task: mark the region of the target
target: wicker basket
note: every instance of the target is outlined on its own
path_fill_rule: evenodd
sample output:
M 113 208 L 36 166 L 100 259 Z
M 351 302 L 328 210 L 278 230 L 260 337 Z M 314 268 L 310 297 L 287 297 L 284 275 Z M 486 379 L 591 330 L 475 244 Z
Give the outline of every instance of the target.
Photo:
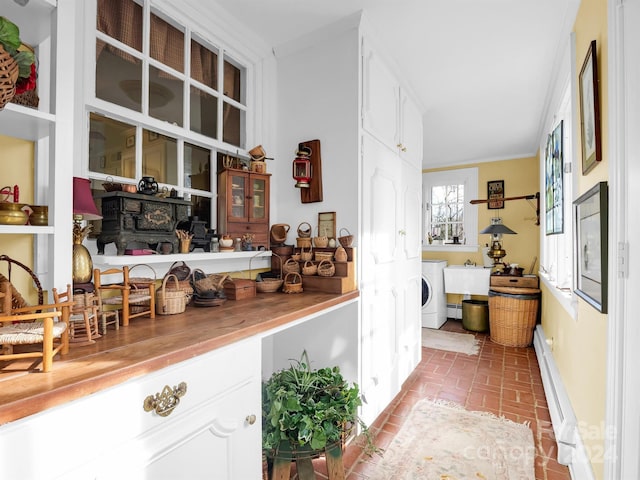
M 33 89 L 25 91 L 21 93 L 17 93 L 11 98 L 10 102 L 16 104 L 24 106 L 33 108 L 37 108 L 39 104 L 39 98 L 37 92 L 37 88 L 34 87 Z M 33 47 L 28 45 L 22 44 L 18 51 L 30 51 L 31 53 L 35 53 Z M 16 81 L 17 85 L 19 83 L 17 79 Z
M 326 259 L 327 260 L 332 260 L 334 255 L 333 252 L 322 252 L 316 251 L 314 256 L 315 260 L 315 261 L 319 262 Z
M 311 225 L 307 222 L 303 222 L 298 226 L 297 231 L 298 233 L 298 237 L 303 238 L 309 238 L 311 237 L 312 229 Z M 306 224 L 306 227 L 302 227 L 305 226 Z
M 296 246 L 299 248 L 310 248 L 312 245 L 312 239 L 309 237 L 298 237 L 296 240 Z
M 172 274 L 177 278 L 179 285 L 180 289 L 184 291 L 186 295 L 191 296 L 194 292 L 191 282 L 191 270 L 184 261 L 178 261 L 173 263 L 167 273 L 167 275 Z
M 296 273 L 300 273 L 300 266 L 298 262 L 292 258 L 290 258 L 283 264 L 282 269 L 283 274 Z
M 302 293 L 303 291 L 302 282 L 302 278 L 300 274 L 291 272 L 287 274 L 284 279 L 283 290 L 284 293 Z
M 344 247 L 341 246 L 336 249 L 334 256 L 334 260 L 338 262 L 346 262 L 348 259 L 348 255 Z
M 328 246 L 329 240 L 328 236 L 324 235 L 320 235 L 320 233 L 318 230 L 318 236 L 314 237 L 313 238 L 313 245 L 318 248 L 324 248 Z
M 230 277 L 226 274 L 206 274 L 200 269 L 194 269 L 192 273 L 192 286 L 196 294 L 202 297 L 206 297 L 211 296 L 212 292 L 224 291 L 223 283 Z
M 535 326 L 538 319 L 539 312 L 540 290 L 529 288 L 503 287 L 493 287 L 489 292 L 489 311 L 490 337 L 493 342 L 506 346 L 519 347 L 525 347 L 531 345 Z
M 278 291 L 282 286 L 283 282 L 282 275 L 282 258 L 274 252 L 272 252 L 272 257 L 277 257 L 280 263 L 279 274 L 278 278 L 262 278 L 259 274 L 256 278 L 256 291 L 260 293 L 274 293 Z M 250 276 L 252 276 L 251 271 L 251 260 L 256 257 L 260 255 L 265 252 L 260 252 L 250 259 L 249 267 L 250 271 Z
M 310 261 L 306 261 L 303 266 L 302 269 L 302 274 L 310 276 L 315 275 L 317 274 L 318 266 L 312 262 Z
M 328 277 L 332 277 L 335 273 L 335 266 L 331 260 L 324 259 L 318 264 L 317 273 L 319 276 Z
M 350 233 L 346 228 L 341 228 L 340 231 L 340 237 L 338 237 L 339 243 L 344 247 L 348 247 L 352 246 L 354 237 Z M 342 232 L 346 232 L 346 235 Z
M 180 287 L 177 277 L 173 274 L 169 274 L 164 277 L 161 288 L 156 293 L 156 312 L 160 315 L 168 315 L 182 313 L 185 311 L 188 300 L 187 296 L 184 291 Z M 170 278 L 173 282 L 173 286 L 166 285 Z
M 311 247 L 310 246 L 308 251 L 301 247 L 300 256 L 301 261 L 311 261 L 313 258 L 313 251 Z
M 134 314 L 149 310 L 150 302 L 148 298 L 150 295 L 150 284 L 155 283 L 157 279 L 156 271 L 148 264 L 137 264 L 128 269 L 130 274 L 133 270 L 139 267 L 147 267 L 153 274 L 153 278 L 149 277 L 129 277 L 129 283 L 131 287 L 130 296 L 130 312 Z M 136 297 L 140 297 L 144 299 L 136 303 Z
M 11 101 L 15 94 L 15 86 L 19 73 L 18 65 L 8 52 L 0 44 L 0 110 L 4 108 L 5 105 Z

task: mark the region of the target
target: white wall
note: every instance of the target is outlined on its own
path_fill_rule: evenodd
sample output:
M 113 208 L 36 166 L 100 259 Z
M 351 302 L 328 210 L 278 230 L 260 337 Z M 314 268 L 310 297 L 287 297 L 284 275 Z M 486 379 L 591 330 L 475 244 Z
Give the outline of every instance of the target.
M 272 178 L 272 206 L 271 223 L 288 223 L 291 227 L 286 244 L 295 244 L 298 225 L 305 221 L 316 227 L 318 212 L 335 211 L 337 220 L 337 235 L 342 226 L 353 233 L 357 230 L 358 176 L 359 72 L 358 28 L 354 27 L 318 40 L 294 42 L 281 56 L 276 51 L 277 59 L 278 124 L 276 160 L 267 166 L 275 174 Z M 321 145 L 323 188 L 323 202 L 301 204 L 299 189 L 295 188 L 291 169 L 298 143 L 319 138 Z

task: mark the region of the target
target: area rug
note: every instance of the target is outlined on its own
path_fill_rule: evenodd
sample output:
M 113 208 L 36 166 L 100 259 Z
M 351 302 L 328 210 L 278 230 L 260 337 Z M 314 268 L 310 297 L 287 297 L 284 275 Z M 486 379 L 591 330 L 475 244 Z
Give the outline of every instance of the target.
M 535 480 L 534 466 L 535 450 L 532 431 L 527 424 L 521 424 L 484 412 L 468 411 L 456 404 L 425 399 L 417 403 L 390 445 L 384 451 L 375 471 L 369 478 L 375 480 Z
M 468 355 L 477 355 L 479 351 L 479 343 L 475 336 L 471 334 L 451 332 L 426 328 L 422 328 L 422 346 L 442 350 L 467 354 Z

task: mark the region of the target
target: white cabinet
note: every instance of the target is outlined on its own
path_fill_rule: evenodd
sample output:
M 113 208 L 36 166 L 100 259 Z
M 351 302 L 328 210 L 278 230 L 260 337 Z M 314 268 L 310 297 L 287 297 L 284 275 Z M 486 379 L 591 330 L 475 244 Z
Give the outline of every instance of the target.
M 363 45 L 363 65 L 362 108 L 363 114 L 362 123 L 364 130 L 395 151 L 399 152 L 403 158 L 407 158 L 416 168 L 421 168 L 423 136 L 422 127 L 422 113 L 376 50 L 365 41 Z
M 361 243 L 362 259 L 362 275 L 366 282 L 361 282 L 362 326 L 362 390 L 367 401 L 363 408 L 363 418 L 369 423 L 382 411 L 399 391 L 404 381 L 421 359 L 420 330 L 421 279 L 420 274 L 420 215 L 421 196 L 420 171 L 413 167 L 370 135 L 363 135 L 363 192 L 364 206 L 362 214 L 363 234 Z
M 112 479 L 135 478 L 173 479 L 177 478 L 256 479 L 261 478 L 261 386 L 260 380 L 261 348 L 258 338 L 243 341 L 207 353 L 100 392 L 0 427 L 0 457 L 3 468 L 3 478 L 38 479 Z M 170 394 L 162 396 L 165 391 L 171 392 L 183 382 L 187 387 L 174 410 L 166 416 L 144 409 L 147 397 L 171 398 Z
M 10 103 L 0 112 L 0 135 L 34 141 L 35 147 L 34 204 L 49 206 L 49 226 L 16 226 L 0 225 L 0 234 L 38 234 L 34 259 L 34 269 L 45 289 L 69 283 L 71 278 L 71 228 L 60 228 L 61 224 L 68 227 L 72 213 L 72 199 L 68 194 L 72 189 L 72 178 L 69 174 L 73 164 L 73 129 L 71 123 L 65 121 L 72 117 L 72 99 L 75 92 L 73 62 L 73 55 L 56 61 L 56 45 L 75 45 L 76 29 L 74 25 L 76 2 L 69 0 L 32 0 L 23 7 L 14 2 L 4 2 L 2 15 L 19 27 L 21 40 L 34 48 L 38 63 L 38 94 L 40 99 L 38 109 Z M 68 127 L 59 129 L 60 119 Z M 18 259 L 29 264 L 31 259 Z M 56 251 L 55 255 L 48 252 Z
M 399 391 L 403 383 L 421 359 L 421 323 L 420 319 L 421 289 L 420 263 L 421 259 L 421 203 L 422 121 L 420 112 L 376 53 L 365 42 L 363 50 L 363 81 L 362 200 L 362 239 L 361 243 L 362 267 L 361 297 L 362 305 L 362 389 L 367 402 L 363 407 L 363 418 L 369 423 L 382 411 Z

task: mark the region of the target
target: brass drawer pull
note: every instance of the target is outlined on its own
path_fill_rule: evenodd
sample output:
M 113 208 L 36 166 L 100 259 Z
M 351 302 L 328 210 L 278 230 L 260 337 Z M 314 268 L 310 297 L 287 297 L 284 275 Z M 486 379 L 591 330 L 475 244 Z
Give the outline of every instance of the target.
M 251 415 L 247 415 L 246 420 L 245 418 L 246 422 L 250 425 L 252 425 L 256 422 L 257 418 L 255 414 L 249 414 Z
M 177 387 L 170 388 L 167 384 L 161 392 L 154 395 L 150 395 L 145 398 L 143 405 L 144 410 L 148 412 L 154 410 L 160 416 L 165 417 L 172 413 L 180 402 L 180 397 L 184 396 L 187 389 L 187 385 L 185 382 L 181 382 Z

